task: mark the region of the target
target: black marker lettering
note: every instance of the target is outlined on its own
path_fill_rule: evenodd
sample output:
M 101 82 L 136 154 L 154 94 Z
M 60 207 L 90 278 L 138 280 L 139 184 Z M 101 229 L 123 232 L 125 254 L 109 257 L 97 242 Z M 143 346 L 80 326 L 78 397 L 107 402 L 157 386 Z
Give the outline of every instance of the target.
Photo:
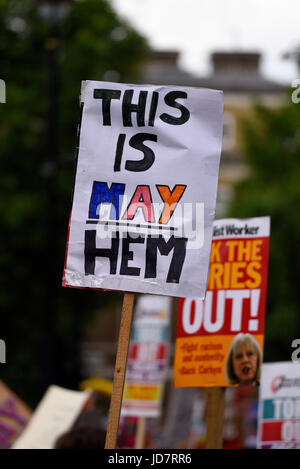
M 132 104 L 133 90 L 126 90 L 124 93 L 122 105 L 123 125 L 126 127 L 132 127 L 131 113 L 136 112 L 137 114 L 137 126 L 145 126 L 145 112 L 147 96 L 148 92 L 146 91 L 140 91 L 139 96 L 138 104 Z
M 85 275 L 89 274 L 94 275 L 95 271 L 95 263 L 96 257 L 107 257 L 110 262 L 110 274 L 116 274 L 117 263 L 119 246 L 119 232 L 112 233 L 112 237 L 111 248 L 96 248 L 96 230 L 86 230 L 85 233 L 85 247 L 84 251 L 85 261 Z
M 146 259 L 145 278 L 156 278 L 157 274 L 157 252 L 159 251 L 161 255 L 167 256 L 174 248 L 174 250 L 167 277 L 167 283 L 179 283 L 180 278 L 186 254 L 186 250 L 187 238 L 176 238 L 173 236 L 166 242 L 162 235 L 155 237 L 148 236 L 147 240 Z
M 145 171 L 149 169 L 153 164 L 155 159 L 155 155 L 151 148 L 147 147 L 143 142 L 146 140 L 157 142 L 157 135 L 146 133 L 140 133 L 131 137 L 129 144 L 132 148 L 142 151 L 144 154 L 144 158 L 138 161 L 132 160 L 127 160 L 125 165 L 125 169 L 129 171 L 138 172 Z
M 139 244 L 143 244 L 145 240 L 144 236 L 135 237 L 137 236 L 132 234 L 133 238 L 129 237 L 131 236 L 129 232 L 128 232 L 126 237 L 123 238 L 122 247 L 122 258 L 120 270 L 120 275 L 124 275 L 139 276 L 140 272 L 141 269 L 137 267 L 129 267 L 128 265 L 128 261 L 133 260 L 133 251 L 129 251 L 130 244 L 134 243 Z
M 118 138 L 116 151 L 114 167 L 114 171 L 116 172 L 120 171 L 120 168 L 123 151 L 125 139 L 126 139 L 126 134 L 120 134 Z
M 159 94 L 158 92 L 153 92 L 150 109 L 149 116 L 148 125 L 150 126 L 154 126 L 154 122 L 156 114 L 158 102 Z
M 180 98 L 187 99 L 187 93 L 182 91 L 172 91 L 167 93 L 165 97 L 165 102 L 168 106 L 173 107 L 181 111 L 181 117 L 176 117 L 172 116 L 166 113 L 160 114 L 160 119 L 164 122 L 173 125 L 181 125 L 188 121 L 190 117 L 190 112 L 186 107 L 181 104 L 176 102 L 176 99 Z
M 94 89 L 94 98 L 97 99 L 102 99 L 103 126 L 104 125 L 105 126 L 111 125 L 111 115 L 110 111 L 111 101 L 113 99 L 120 99 L 121 94 L 121 90 L 99 89 Z

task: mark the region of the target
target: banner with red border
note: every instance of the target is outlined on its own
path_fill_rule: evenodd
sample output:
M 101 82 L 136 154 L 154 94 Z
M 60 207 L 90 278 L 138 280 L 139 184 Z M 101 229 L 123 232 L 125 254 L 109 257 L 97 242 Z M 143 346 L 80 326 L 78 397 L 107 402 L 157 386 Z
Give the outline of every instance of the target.
M 207 293 L 204 301 L 199 298 L 180 298 L 174 371 L 175 379 L 175 387 L 228 386 L 256 384 L 259 382 L 263 348 L 268 262 L 270 223 L 269 216 L 249 219 L 231 219 L 215 220 L 214 225 Z

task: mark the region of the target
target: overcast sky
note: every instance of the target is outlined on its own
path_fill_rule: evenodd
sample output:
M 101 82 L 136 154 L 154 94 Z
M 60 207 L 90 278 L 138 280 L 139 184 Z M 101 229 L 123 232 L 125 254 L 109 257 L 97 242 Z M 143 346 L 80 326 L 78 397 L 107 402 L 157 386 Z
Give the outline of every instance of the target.
M 263 54 L 262 71 L 268 77 L 274 80 L 288 83 L 299 75 L 295 65 L 290 61 L 282 59 L 282 54 L 293 49 L 300 44 L 300 0 L 151 0 L 111 0 L 117 12 L 130 21 L 132 25 L 148 38 L 151 46 L 158 49 L 177 49 L 182 53 L 180 65 L 187 70 L 199 74 L 209 74 L 209 53 L 216 50 L 231 50 L 258 51 Z

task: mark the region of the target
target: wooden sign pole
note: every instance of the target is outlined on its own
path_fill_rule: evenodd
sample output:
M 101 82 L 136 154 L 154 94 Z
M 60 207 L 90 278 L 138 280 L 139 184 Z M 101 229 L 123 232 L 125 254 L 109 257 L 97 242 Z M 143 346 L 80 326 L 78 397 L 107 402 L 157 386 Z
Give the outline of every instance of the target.
M 105 449 L 115 449 L 116 447 L 119 422 L 122 400 L 125 378 L 127 360 L 128 350 L 130 339 L 130 334 L 133 312 L 133 308 L 135 296 L 134 293 L 128 293 L 127 291 L 124 295 L 120 328 L 117 353 L 116 358 L 114 374 L 113 389 L 111 398 L 107 431 L 105 445 Z
M 222 449 L 223 433 L 224 406 L 225 387 L 213 387 L 207 389 L 207 396 L 206 425 L 206 449 Z
M 144 417 L 139 417 L 138 419 L 136 436 L 135 443 L 135 449 L 144 449 L 145 440 L 146 422 L 146 418 Z

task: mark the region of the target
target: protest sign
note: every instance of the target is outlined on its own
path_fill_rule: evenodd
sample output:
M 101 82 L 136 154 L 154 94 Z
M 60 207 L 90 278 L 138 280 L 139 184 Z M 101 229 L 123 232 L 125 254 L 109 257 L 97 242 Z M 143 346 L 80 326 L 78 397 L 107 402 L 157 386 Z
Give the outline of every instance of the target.
M 82 117 L 79 135 L 77 167 L 63 282 L 63 286 L 106 289 L 174 296 L 205 296 L 217 186 L 222 133 L 223 95 L 220 91 L 201 89 L 84 81 L 82 85 L 81 96 Z
M 42 400 L 39 404 L 28 425 L 22 434 L 13 445 L 13 449 L 53 449 L 57 438 L 70 429 L 86 404 L 91 395 L 91 391 L 75 391 L 52 385 L 48 389 Z
M 170 298 L 159 296 L 145 295 L 138 298 L 135 313 L 132 330 L 127 363 L 126 380 L 124 391 L 121 414 L 123 416 L 152 417 L 159 417 L 164 384 L 167 374 L 169 363 L 169 340 L 170 313 L 171 303 Z
M 262 371 L 262 379 L 260 388 L 258 438 L 257 447 L 260 449 L 300 449 L 300 364 L 289 362 L 280 362 L 276 363 L 269 363 L 263 364 Z
M 30 420 L 32 413 L 30 409 L 7 387 L 3 381 L 0 381 L 0 449 L 9 449 L 16 440 L 22 433 Z
M 269 217 L 247 219 L 231 219 L 215 220 L 214 225 L 207 295 L 204 302 L 201 298 L 186 298 L 180 300 L 175 359 L 175 387 L 191 387 L 195 386 L 220 387 L 234 385 L 258 384 L 262 358 L 267 279 L 268 253 L 270 225 Z

